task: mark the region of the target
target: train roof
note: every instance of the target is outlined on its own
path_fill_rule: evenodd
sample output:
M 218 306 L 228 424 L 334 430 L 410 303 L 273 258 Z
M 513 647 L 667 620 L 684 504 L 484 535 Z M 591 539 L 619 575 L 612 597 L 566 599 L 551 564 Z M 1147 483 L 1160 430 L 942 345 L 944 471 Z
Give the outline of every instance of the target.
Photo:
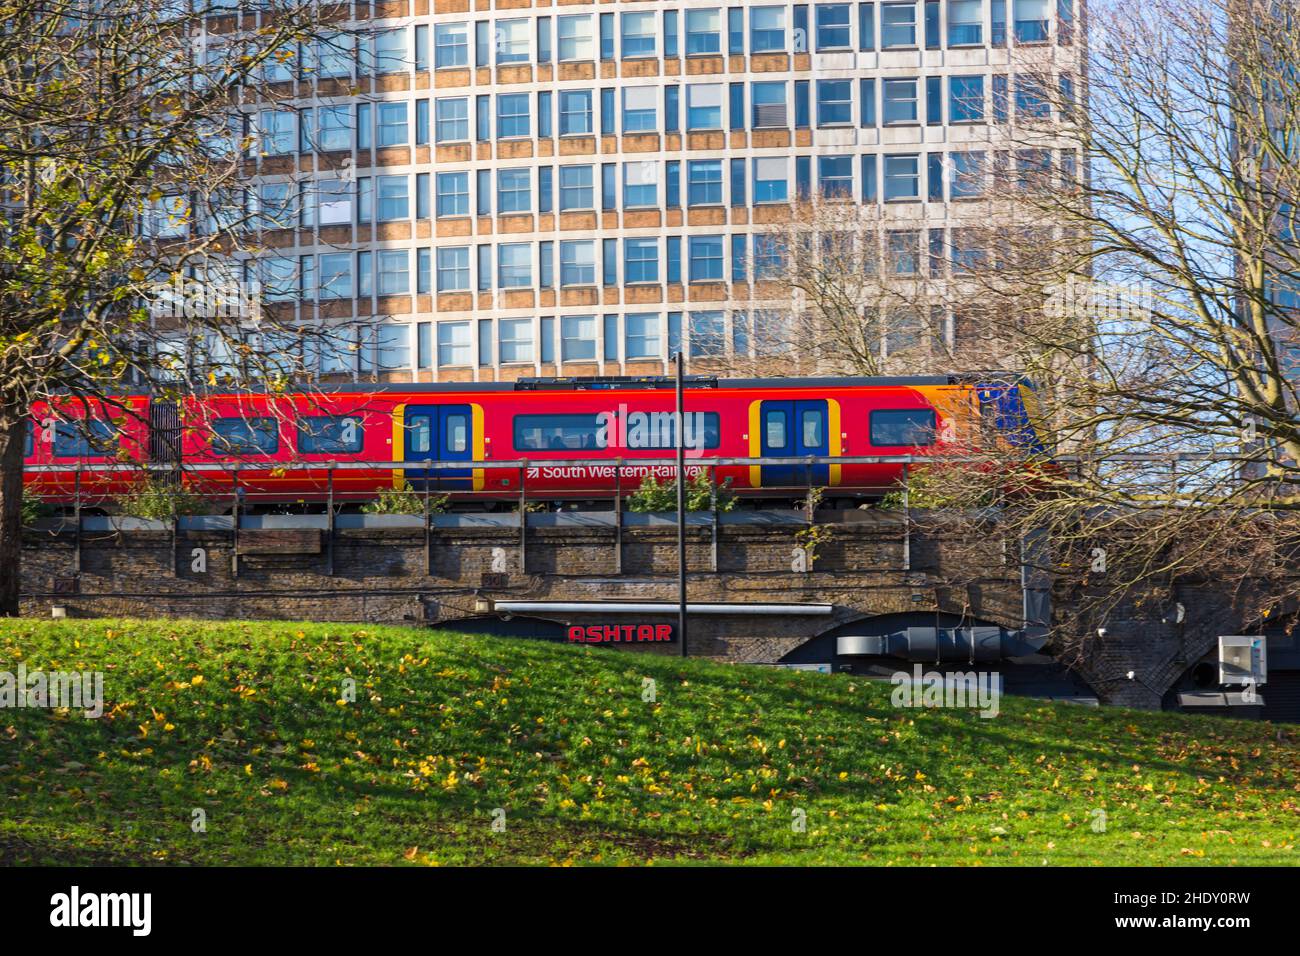
M 675 389 L 675 377 L 660 376 L 526 377 L 511 382 L 369 383 L 316 383 L 292 385 L 276 395 L 284 396 L 306 392 L 327 393 L 366 393 L 409 392 L 434 394 L 535 392 L 544 391 L 667 390 Z M 1017 384 L 1033 388 L 1033 383 L 1022 373 L 1002 370 L 971 373 L 904 376 L 854 376 L 731 378 L 706 375 L 686 375 L 684 384 L 693 389 L 783 389 L 866 387 L 902 387 Z M 185 393 L 196 397 L 205 396 L 261 394 L 252 388 L 240 389 L 195 385 Z M 159 397 L 157 390 L 135 388 L 119 393 L 120 397 Z
M 674 376 L 601 376 L 597 377 L 525 377 L 512 382 L 370 383 L 321 383 L 299 386 L 303 390 L 325 393 L 386 392 L 450 393 L 488 392 L 493 393 L 548 391 L 579 391 L 675 389 Z M 916 376 L 878 376 L 731 378 L 702 375 L 686 375 L 683 384 L 693 389 L 710 388 L 719 389 L 865 387 L 904 387 L 966 385 L 979 383 L 1030 384 L 1021 373 L 992 371 L 983 373 Z M 216 387 L 196 387 L 192 394 L 231 394 L 231 389 Z M 141 395 L 150 393 L 141 389 L 127 394 Z M 295 390 L 291 385 L 283 394 L 293 394 Z

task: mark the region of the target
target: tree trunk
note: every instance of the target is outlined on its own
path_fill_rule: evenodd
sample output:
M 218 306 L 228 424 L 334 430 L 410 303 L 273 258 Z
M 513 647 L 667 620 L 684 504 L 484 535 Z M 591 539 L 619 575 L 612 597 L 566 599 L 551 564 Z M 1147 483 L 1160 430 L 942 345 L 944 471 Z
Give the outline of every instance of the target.
M 22 513 L 23 467 L 26 436 L 27 420 L 18 408 L 11 403 L 0 400 L 0 616 L 10 617 L 19 615 L 22 550 Z

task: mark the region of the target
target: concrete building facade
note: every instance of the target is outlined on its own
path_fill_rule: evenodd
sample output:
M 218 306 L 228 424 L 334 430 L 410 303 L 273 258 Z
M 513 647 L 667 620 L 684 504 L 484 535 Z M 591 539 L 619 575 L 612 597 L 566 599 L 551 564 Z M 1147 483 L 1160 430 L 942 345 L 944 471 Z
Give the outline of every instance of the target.
M 242 202 L 259 228 L 252 254 L 240 254 L 244 280 L 258 279 L 271 308 L 293 322 L 334 327 L 338 334 L 304 358 L 311 373 L 335 380 L 496 381 L 527 375 L 660 374 L 679 347 L 698 367 L 775 352 L 795 365 L 775 231 L 791 220 L 799 203 L 840 203 L 879 228 L 881 248 L 866 260 L 894 275 L 936 278 L 946 267 L 942 249 L 961 250 L 960 223 L 1017 168 L 1076 174 L 1073 149 L 1005 149 L 1013 124 L 1052 120 L 1043 84 L 1072 90 L 1079 60 L 1077 0 L 920 0 L 916 2 L 746 3 L 536 0 L 389 0 L 334 7 L 338 31 L 279 59 L 267 76 L 273 99 L 244 107 L 248 179 Z M 239 26 L 234 15 L 210 21 L 213 37 Z

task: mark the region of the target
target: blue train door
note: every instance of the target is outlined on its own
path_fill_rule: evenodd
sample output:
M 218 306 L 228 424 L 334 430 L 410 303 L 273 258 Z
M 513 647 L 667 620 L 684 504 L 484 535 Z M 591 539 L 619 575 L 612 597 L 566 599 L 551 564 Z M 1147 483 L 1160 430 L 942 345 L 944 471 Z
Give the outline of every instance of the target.
M 472 408 L 467 405 L 407 405 L 404 414 L 404 460 L 409 461 L 429 460 L 443 462 L 472 460 Z M 424 490 L 427 482 L 429 488 L 435 490 L 453 490 L 471 487 L 472 470 L 467 469 L 407 469 L 406 478 L 414 490 Z
M 760 406 L 761 452 L 762 456 L 781 457 L 829 456 L 828 409 L 826 400 L 790 400 L 786 401 L 763 401 Z M 761 479 L 764 487 L 804 487 L 810 482 L 817 486 L 829 485 L 829 465 L 817 464 L 810 469 L 805 465 L 763 465 Z

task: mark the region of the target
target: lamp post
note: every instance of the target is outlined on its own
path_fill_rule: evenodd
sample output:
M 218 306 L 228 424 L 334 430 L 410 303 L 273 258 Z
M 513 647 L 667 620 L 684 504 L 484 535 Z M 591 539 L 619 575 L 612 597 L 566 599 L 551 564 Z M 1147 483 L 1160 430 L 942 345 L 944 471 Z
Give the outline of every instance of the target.
M 675 422 L 677 465 L 677 536 L 678 558 L 678 627 L 681 657 L 687 656 L 687 578 L 686 551 L 686 515 L 684 415 L 684 354 L 680 349 L 675 357 L 676 387 L 676 409 Z

